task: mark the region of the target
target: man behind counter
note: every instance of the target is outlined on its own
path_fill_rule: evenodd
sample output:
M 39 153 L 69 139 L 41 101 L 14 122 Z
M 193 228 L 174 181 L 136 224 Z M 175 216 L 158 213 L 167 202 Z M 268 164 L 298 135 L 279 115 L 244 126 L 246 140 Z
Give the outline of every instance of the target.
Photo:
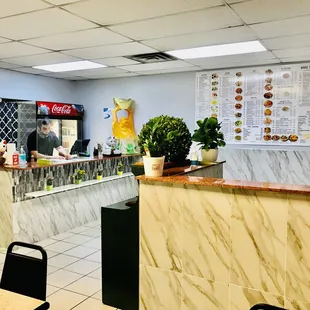
M 32 160 L 30 159 L 32 154 L 36 159 L 39 158 L 53 159 L 58 158 L 64 158 L 68 159 L 69 157 L 64 149 L 61 145 L 60 141 L 54 132 L 51 131 L 51 123 L 50 119 L 46 118 L 41 120 L 38 120 L 37 125 L 37 129 L 31 133 L 28 137 L 27 143 L 28 153 L 28 161 Z M 60 156 L 53 156 L 53 152 L 54 148 L 57 150 Z

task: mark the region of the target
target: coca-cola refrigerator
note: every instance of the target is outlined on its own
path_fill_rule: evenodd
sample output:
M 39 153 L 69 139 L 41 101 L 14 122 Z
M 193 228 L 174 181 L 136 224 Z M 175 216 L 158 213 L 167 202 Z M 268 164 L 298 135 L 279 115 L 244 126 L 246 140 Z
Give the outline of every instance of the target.
M 49 118 L 51 121 L 51 131 L 54 132 L 69 155 L 71 149 L 74 144 L 76 140 L 83 140 L 83 125 L 84 107 L 83 105 L 69 104 L 54 102 L 48 102 L 38 101 L 36 107 L 37 105 L 37 123 L 40 119 Z M 57 152 L 55 149 L 53 155 L 57 156 Z

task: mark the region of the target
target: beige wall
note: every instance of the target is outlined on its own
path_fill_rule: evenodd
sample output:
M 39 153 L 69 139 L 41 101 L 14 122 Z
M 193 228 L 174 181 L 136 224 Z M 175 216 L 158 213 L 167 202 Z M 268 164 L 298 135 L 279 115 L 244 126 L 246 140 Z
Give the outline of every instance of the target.
M 155 310 L 162 309 L 181 310 L 248 310 L 253 304 L 265 302 L 295 310 L 303 310 L 310 309 L 310 196 L 280 194 L 269 192 L 242 190 L 232 190 L 220 188 L 146 182 L 142 181 L 140 185 L 140 240 L 141 244 L 140 255 L 140 309 Z

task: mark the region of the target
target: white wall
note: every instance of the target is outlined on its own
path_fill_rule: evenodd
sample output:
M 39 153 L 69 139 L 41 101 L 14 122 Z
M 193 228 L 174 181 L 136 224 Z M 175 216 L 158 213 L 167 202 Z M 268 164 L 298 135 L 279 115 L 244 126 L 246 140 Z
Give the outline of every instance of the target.
M 85 136 L 92 139 L 91 148 L 98 142 L 105 142 L 106 138 L 111 135 L 111 119 L 104 121 L 104 116 L 103 107 L 114 108 L 113 97 L 127 98 L 131 98 L 136 101 L 134 114 L 136 133 L 138 134 L 143 124 L 153 117 L 163 114 L 171 115 L 184 118 L 191 132 L 194 128 L 195 86 L 195 72 L 159 75 L 115 79 L 110 79 L 94 81 L 82 81 L 76 83 L 75 97 L 74 102 L 85 105 Z
M 32 75 L 6 70 L 0 70 L 0 98 L 4 98 L 26 100 L 57 101 L 68 103 L 74 103 L 74 82 L 52 78 Z

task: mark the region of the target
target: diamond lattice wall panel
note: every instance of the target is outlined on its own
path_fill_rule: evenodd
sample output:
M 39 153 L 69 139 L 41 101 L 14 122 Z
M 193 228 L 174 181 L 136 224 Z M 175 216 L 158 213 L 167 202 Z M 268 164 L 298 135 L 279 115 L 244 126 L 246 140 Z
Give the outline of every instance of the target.
M 30 133 L 36 129 L 36 106 L 35 102 L 19 102 L 18 105 L 18 141 L 17 146 L 19 150 L 21 146 L 24 146 L 24 149 L 27 153 L 27 140 Z
M 17 142 L 18 134 L 18 110 L 17 103 L 15 102 L 5 102 L 5 101 L 0 103 L 0 140 L 5 140 L 9 143 L 15 143 Z

